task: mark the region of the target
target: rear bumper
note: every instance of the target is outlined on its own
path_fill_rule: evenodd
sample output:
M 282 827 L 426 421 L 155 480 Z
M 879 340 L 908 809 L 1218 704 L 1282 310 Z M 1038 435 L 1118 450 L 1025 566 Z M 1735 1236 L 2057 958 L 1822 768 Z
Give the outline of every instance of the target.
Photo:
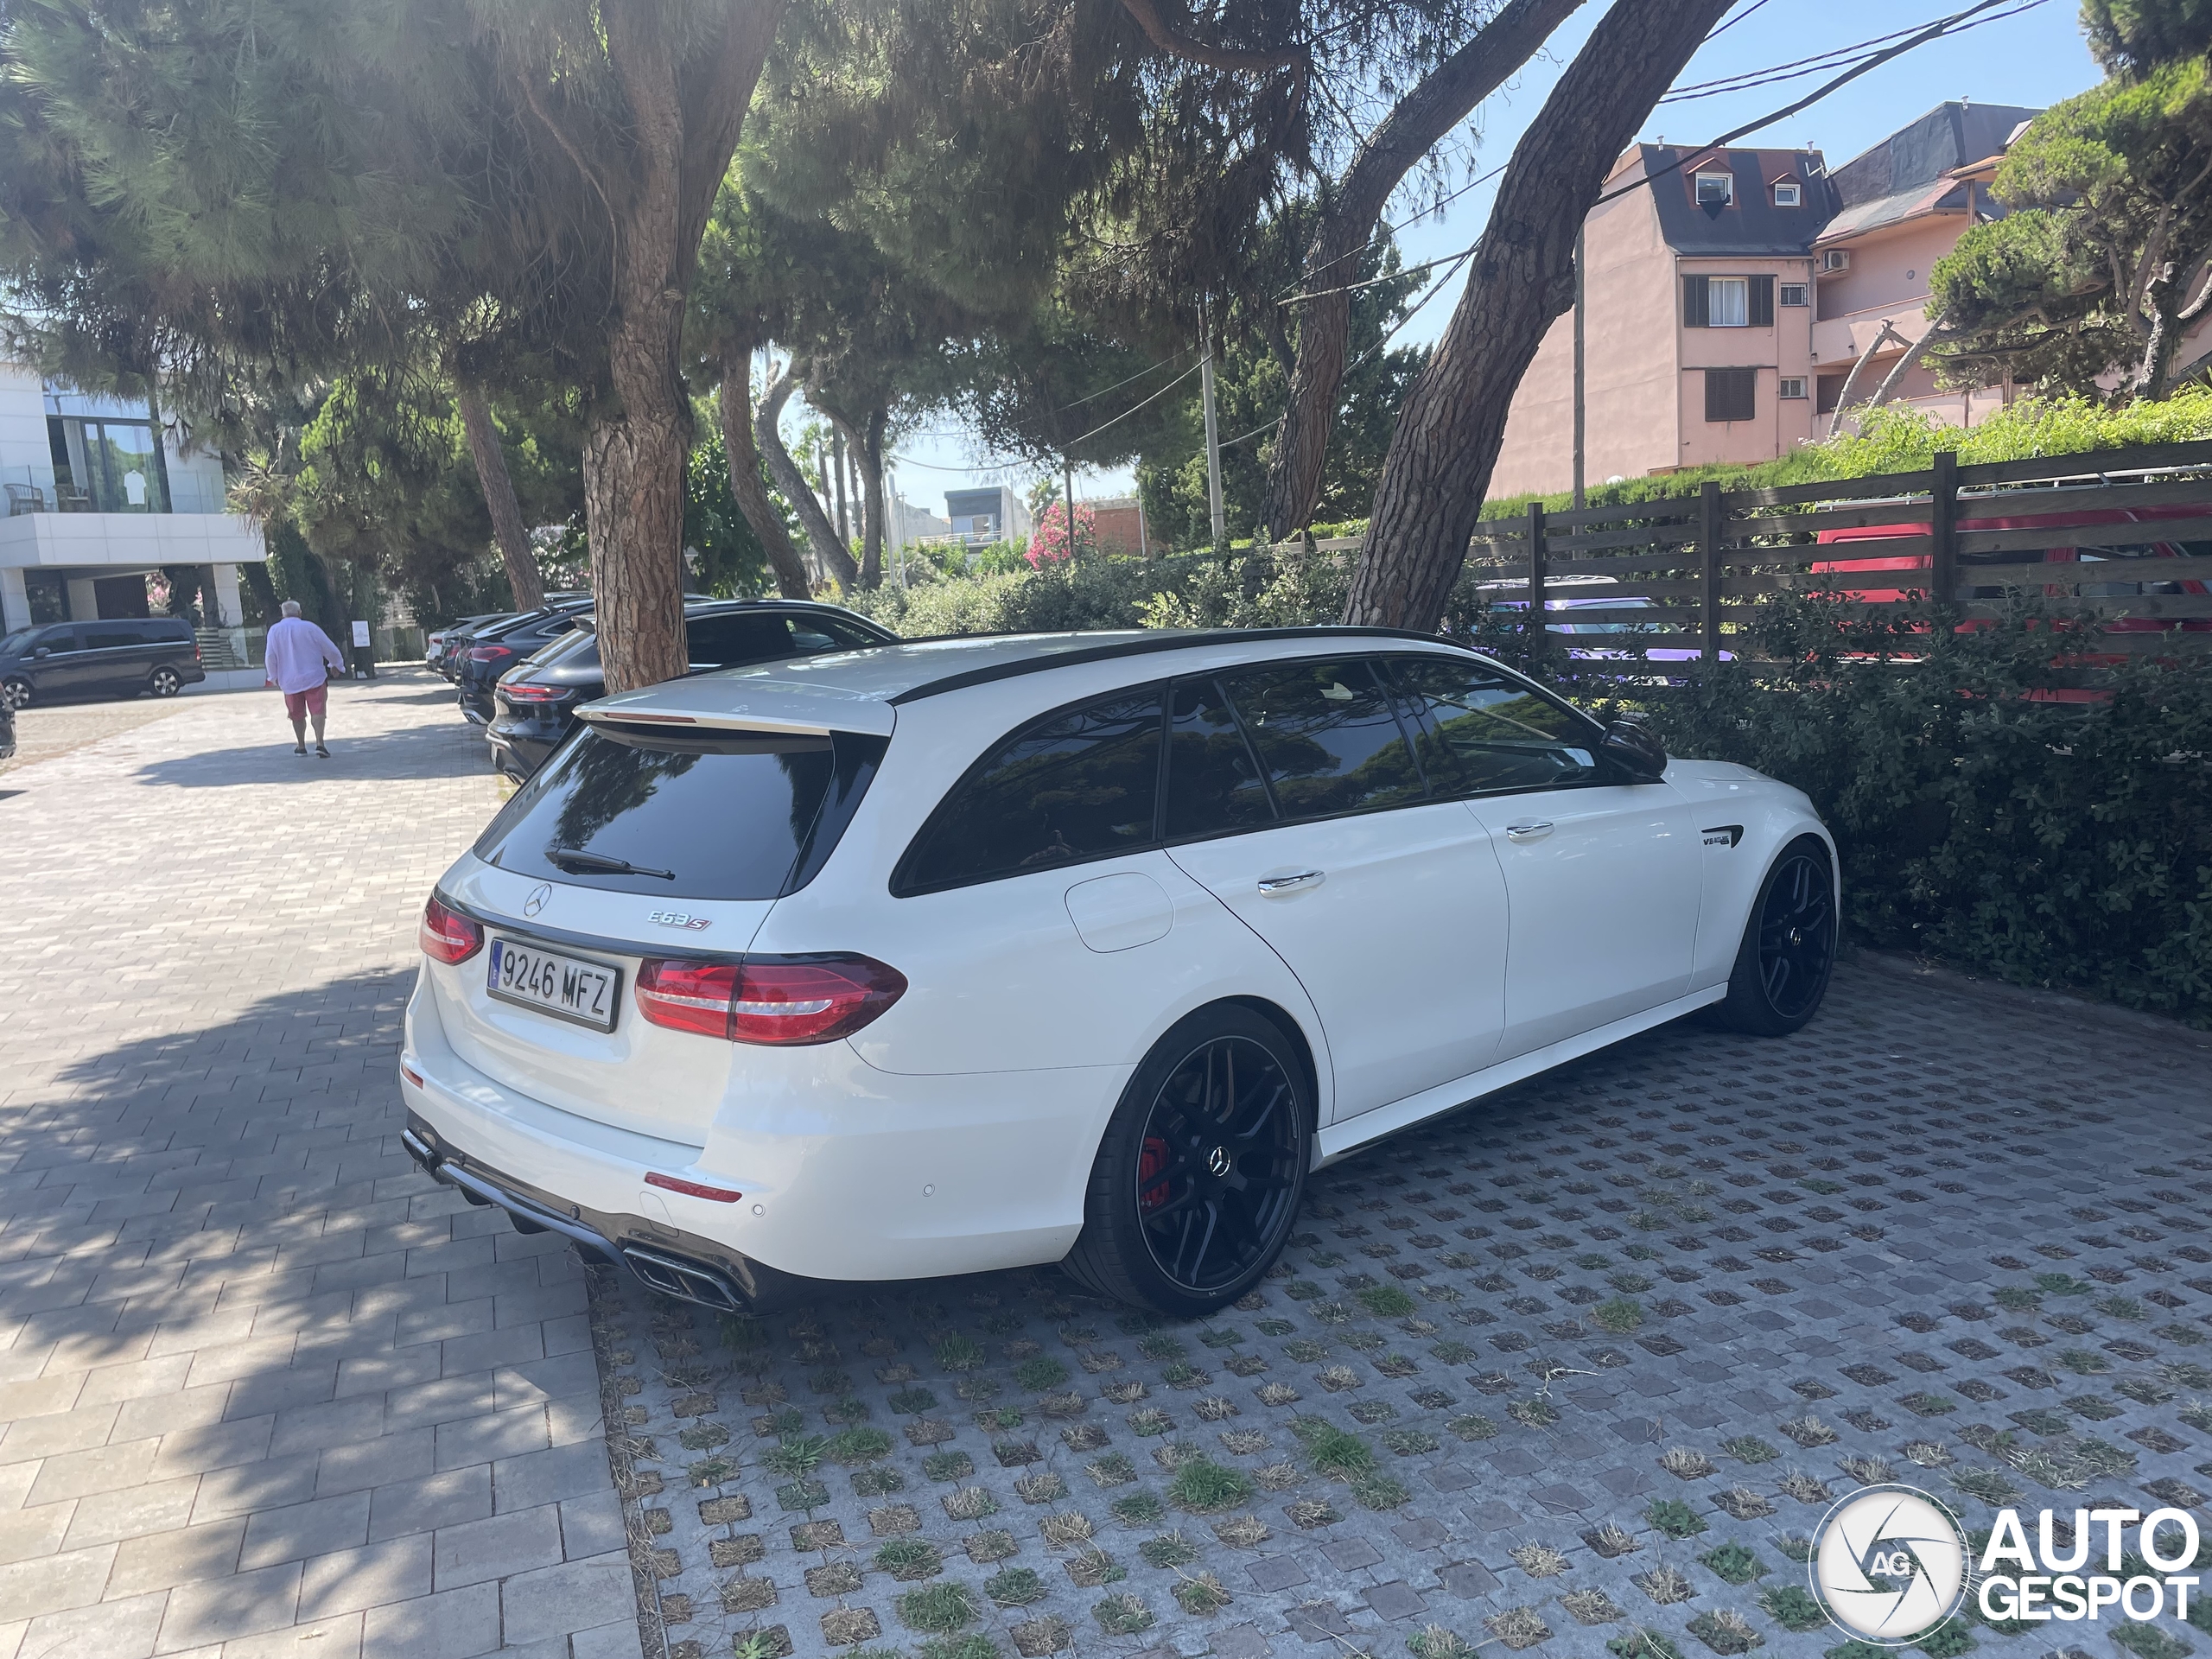
M 401 1091 L 420 1137 L 506 1191 L 586 1226 L 617 1254 L 632 1243 L 718 1265 L 754 1301 L 780 1287 L 917 1279 L 1058 1262 L 1083 1227 L 1084 1192 L 1100 1136 L 1130 1072 L 1128 1066 L 916 1077 L 874 1071 L 845 1044 L 757 1052 L 728 1097 L 681 1141 L 644 1124 L 630 1128 L 524 1094 L 464 1059 L 447 1036 L 443 1004 L 458 985 L 433 988 L 454 972 L 430 965 L 409 1002 Z M 740 1202 L 719 1202 L 648 1185 L 652 1173 L 741 1192 Z M 552 1227 L 544 1217 L 493 1198 L 511 1213 Z M 657 1082 L 639 1065 L 635 1089 L 649 1093 Z
M 540 723 L 523 723 L 504 715 L 486 726 L 486 736 L 503 769 L 525 779 L 537 769 L 557 746 L 566 728 L 556 728 L 550 732 Z
M 585 1208 L 500 1171 L 450 1144 L 428 1121 L 410 1110 L 401 1143 L 411 1160 L 432 1178 L 459 1191 L 472 1205 L 504 1209 L 522 1233 L 556 1232 L 574 1241 L 587 1261 L 625 1268 L 652 1290 L 722 1312 L 747 1312 L 773 1307 L 819 1293 L 827 1287 L 753 1262 L 714 1241 L 640 1217 Z

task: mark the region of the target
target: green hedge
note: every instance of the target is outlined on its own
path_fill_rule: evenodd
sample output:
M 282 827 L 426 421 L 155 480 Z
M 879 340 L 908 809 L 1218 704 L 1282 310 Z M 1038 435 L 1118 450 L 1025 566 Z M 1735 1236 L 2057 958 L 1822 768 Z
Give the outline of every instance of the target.
M 2133 659 L 2094 672 L 2065 665 L 2053 637 L 2064 620 L 2028 610 L 1973 633 L 1928 627 L 1926 614 L 1872 622 L 1840 599 L 1813 597 L 1767 613 L 1763 643 L 1796 665 L 1731 664 L 1645 704 L 1656 728 L 1675 753 L 1740 761 L 1803 788 L 1838 838 L 1851 931 L 1866 944 L 1918 951 L 2021 984 L 2074 988 L 2212 1027 L 2212 656 Z M 2062 703 L 2031 695 L 2071 686 L 2093 688 L 2100 701 Z

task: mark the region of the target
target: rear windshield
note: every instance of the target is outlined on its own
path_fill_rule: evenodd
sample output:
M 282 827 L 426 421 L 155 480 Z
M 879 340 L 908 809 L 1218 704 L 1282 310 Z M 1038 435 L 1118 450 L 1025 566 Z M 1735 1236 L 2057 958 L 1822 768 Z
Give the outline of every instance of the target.
M 805 885 L 833 850 L 872 778 L 887 741 L 849 733 L 824 738 L 741 734 L 684 737 L 604 726 L 581 730 L 501 810 L 475 844 L 475 855 L 501 869 L 574 885 L 665 897 L 704 899 L 763 899 L 780 897 Z

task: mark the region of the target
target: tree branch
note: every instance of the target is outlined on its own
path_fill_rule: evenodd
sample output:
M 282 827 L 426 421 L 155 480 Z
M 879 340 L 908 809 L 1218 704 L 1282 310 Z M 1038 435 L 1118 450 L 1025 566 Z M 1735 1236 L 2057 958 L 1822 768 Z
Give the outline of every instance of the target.
M 1308 61 L 1308 49 L 1302 45 L 1270 48 L 1246 49 L 1221 47 L 1196 40 L 1166 17 L 1158 0 L 1122 0 L 1122 4 L 1156 48 L 1173 56 L 1220 69 L 1266 72 L 1301 65 Z

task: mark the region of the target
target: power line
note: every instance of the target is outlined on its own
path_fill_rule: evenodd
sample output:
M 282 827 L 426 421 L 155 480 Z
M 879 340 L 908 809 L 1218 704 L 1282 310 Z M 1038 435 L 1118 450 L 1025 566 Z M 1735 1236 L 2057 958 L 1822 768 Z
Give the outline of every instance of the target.
M 1681 151 L 1676 161 L 1593 200 L 1592 208 L 1642 188 L 1681 168 L 1688 160 L 1722 149 L 1737 139 L 1799 112 L 1847 83 L 1919 45 L 1957 30 L 1963 22 L 2000 5 L 2012 4 L 2014 0 L 1980 0 L 1978 4 L 1925 26 L 1906 41 L 1871 55 L 1793 104 L 1758 118 L 1703 145 Z M 1296 304 L 1339 293 L 1354 292 L 1402 276 L 1416 274 L 1462 259 L 1479 246 L 1479 239 L 1466 249 L 1376 277 L 1322 289 L 1294 293 L 1278 300 L 1279 305 Z M 2044 0 L 2031 0 L 2000 16 L 2009 17 L 2043 3 Z M 1754 80 L 1731 90 L 1749 90 L 1763 82 Z M 1484 177 L 1494 177 L 1503 167 Z
M 1400 220 L 1385 226 L 1360 246 L 1305 271 L 1300 279 L 1280 292 L 1277 299 L 1294 292 L 1302 282 L 1308 281 L 1323 271 L 1367 251 L 1401 230 L 1434 213 L 1503 172 L 1508 164 L 1503 162 L 1433 202 L 1427 203 Z M 1713 29 L 1706 38 L 1709 41 L 1768 3 L 1769 0 L 1753 0 L 1753 3 Z
M 1963 21 L 2007 3 L 2012 0 L 1979 0 L 1976 4 L 1934 22 L 1909 39 L 1872 54 L 1788 106 L 1760 117 L 1733 130 L 1699 149 L 1681 151 L 1674 162 L 1616 190 L 1599 196 L 1592 204 L 1592 208 L 1646 186 L 1681 168 L 1691 159 L 1721 149 L 1748 134 L 1796 114 L 1843 86 L 1913 48 L 1945 35 Z
M 1755 0 L 1752 4 L 1716 26 L 1706 37 L 1708 42 L 1761 9 L 1769 0 Z
M 1671 91 L 1659 100 L 1662 104 L 1690 101 L 1797 79 L 1837 66 L 1854 52 L 1897 38 L 1911 30 L 1900 30 L 1824 54 L 1704 83 L 1697 83 Z M 2015 16 L 2044 3 L 2046 0 L 2027 0 L 2009 10 L 1976 19 L 1946 32 L 1955 35 Z

